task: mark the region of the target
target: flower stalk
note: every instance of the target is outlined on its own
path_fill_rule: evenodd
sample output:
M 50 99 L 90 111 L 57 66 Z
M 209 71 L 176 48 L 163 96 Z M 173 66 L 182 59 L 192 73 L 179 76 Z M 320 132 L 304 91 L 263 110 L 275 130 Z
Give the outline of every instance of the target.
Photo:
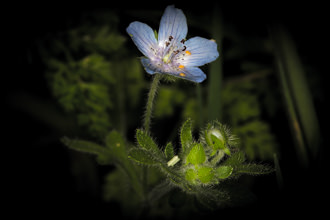
M 152 116 L 152 112 L 153 108 L 154 100 L 156 96 L 160 81 L 162 77 L 162 75 L 160 74 L 155 74 L 152 81 L 148 95 L 148 98 L 145 110 L 145 113 L 143 123 L 143 127 L 145 131 L 149 133 L 150 129 L 151 120 Z

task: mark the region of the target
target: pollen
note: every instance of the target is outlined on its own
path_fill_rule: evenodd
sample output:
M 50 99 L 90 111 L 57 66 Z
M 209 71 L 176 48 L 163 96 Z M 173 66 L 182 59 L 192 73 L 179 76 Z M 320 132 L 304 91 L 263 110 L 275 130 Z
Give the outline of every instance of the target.
M 177 68 L 183 69 L 184 67 L 184 65 L 179 65 L 179 67 Z
M 187 50 L 184 52 L 188 55 L 191 55 L 191 52 Z
M 187 76 L 183 73 L 178 74 L 183 77 Z

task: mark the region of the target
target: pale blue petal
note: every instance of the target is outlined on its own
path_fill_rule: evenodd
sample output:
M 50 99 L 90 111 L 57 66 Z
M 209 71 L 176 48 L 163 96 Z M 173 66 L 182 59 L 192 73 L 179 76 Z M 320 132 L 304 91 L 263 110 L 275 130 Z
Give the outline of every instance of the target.
M 181 62 L 182 65 L 187 66 L 201 66 L 207 63 L 209 63 L 217 59 L 219 55 L 216 42 L 213 40 L 209 40 L 205 38 L 199 37 L 195 37 L 190 39 L 185 42 L 186 50 L 190 52 L 190 55 L 185 56 L 184 61 Z
M 163 45 L 165 41 L 169 41 L 169 36 L 174 37 L 171 41 L 175 42 L 179 42 L 183 39 L 185 39 L 188 31 L 187 23 L 186 18 L 182 10 L 176 8 L 172 5 L 166 8 L 164 13 L 161 19 L 159 29 L 158 36 L 158 40 L 160 45 Z
M 142 59 L 141 57 L 141 62 L 144 67 L 145 71 L 150 74 L 152 74 L 150 75 L 157 73 L 155 72 L 159 72 L 152 63 L 150 59 L 143 57 Z
M 154 34 L 153 30 L 146 24 L 139 22 L 135 21 L 135 22 L 130 23 L 126 30 L 127 32 L 131 37 L 133 41 L 139 50 L 147 57 L 154 56 L 154 50 L 157 46 L 157 41 Z
M 206 79 L 206 75 L 204 73 L 200 68 L 196 67 L 187 67 L 183 69 L 181 73 L 184 73 L 184 75 L 180 74 L 175 74 L 175 76 L 188 80 L 198 83 L 199 83 L 205 80 Z M 172 75 L 174 75 L 173 73 Z

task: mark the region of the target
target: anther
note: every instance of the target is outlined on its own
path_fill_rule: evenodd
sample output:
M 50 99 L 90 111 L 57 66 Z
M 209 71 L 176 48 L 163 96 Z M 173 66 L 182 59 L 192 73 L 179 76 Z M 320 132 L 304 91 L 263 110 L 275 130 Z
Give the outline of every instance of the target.
M 191 55 L 191 52 L 187 50 L 184 52 L 188 55 Z
M 184 65 L 179 65 L 178 68 L 183 69 L 184 67 Z
M 183 73 L 178 74 L 183 77 L 187 76 Z

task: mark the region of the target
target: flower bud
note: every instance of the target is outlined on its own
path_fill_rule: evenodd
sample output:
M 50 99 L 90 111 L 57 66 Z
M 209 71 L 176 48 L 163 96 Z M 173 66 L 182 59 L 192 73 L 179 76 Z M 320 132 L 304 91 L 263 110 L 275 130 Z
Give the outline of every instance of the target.
M 213 152 L 212 152 L 211 156 L 215 155 L 217 150 L 221 150 L 228 155 L 230 155 L 230 151 L 228 147 L 227 146 L 226 136 L 225 129 L 224 129 L 221 127 L 217 128 L 209 125 L 209 128 L 206 130 L 205 135 L 205 139 L 207 144 L 213 148 Z

